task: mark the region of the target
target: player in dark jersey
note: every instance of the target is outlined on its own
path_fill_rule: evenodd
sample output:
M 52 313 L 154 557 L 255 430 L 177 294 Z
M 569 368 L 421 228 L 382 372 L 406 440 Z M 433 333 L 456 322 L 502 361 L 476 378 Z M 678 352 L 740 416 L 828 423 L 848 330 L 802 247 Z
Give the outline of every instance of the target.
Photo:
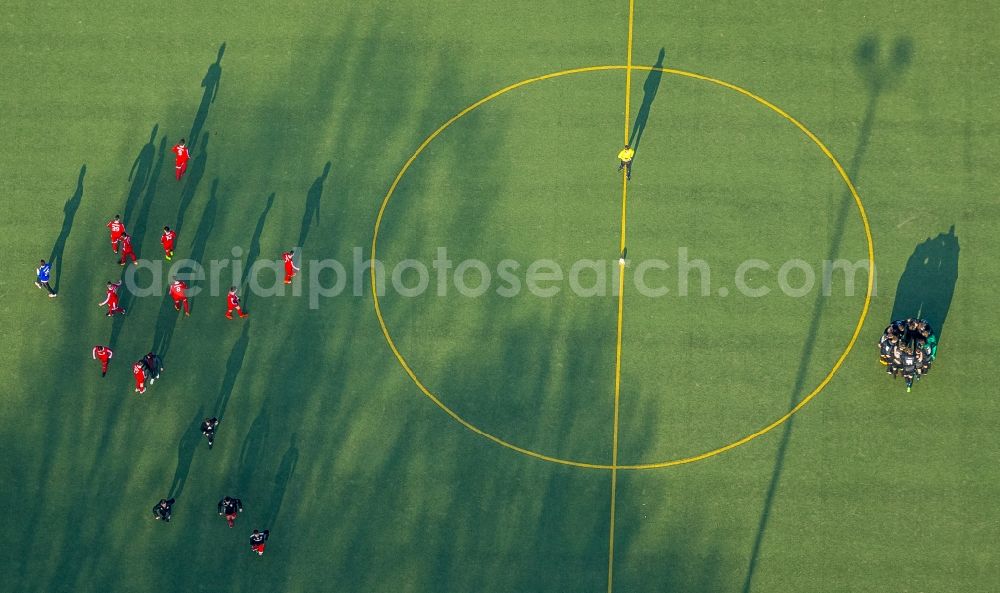
M 215 436 L 215 432 L 220 420 L 214 417 L 210 418 L 206 418 L 201 424 L 201 430 L 203 434 L 207 439 L 209 448 L 211 449 L 213 445 Z
M 914 351 L 915 363 L 916 367 L 915 370 L 915 378 L 919 381 L 922 376 L 926 374 L 928 367 L 926 357 L 922 349 L 918 349 Z
M 255 529 L 254 529 L 250 537 L 251 550 L 261 556 L 263 555 L 265 548 L 265 543 L 269 537 L 269 530 L 265 529 L 262 533 Z
M 171 512 L 175 499 L 171 498 L 172 499 L 162 499 L 153 507 L 152 512 L 156 520 L 162 520 L 165 522 L 169 522 L 171 517 Z
M 928 321 L 923 319 L 915 319 L 916 324 L 915 331 L 918 333 L 934 333 Z
M 886 372 L 892 375 L 892 371 L 890 367 L 893 357 L 893 353 L 898 343 L 898 339 L 896 335 L 892 333 L 885 333 L 880 341 L 880 362 L 887 367 Z
M 922 364 L 921 375 L 925 375 L 929 373 L 930 368 L 933 361 L 933 349 L 928 342 L 920 342 L 919 344 L 922 357 Z
M 916 375 L 917 363 L 917 359 L 912 350 L 908 348 L 904 348 L 899 359 L 899 371 L 905 380 L 907 393 L 911 392 L 914 378 Z
M 243 511 L 242 501 L 237 498 L 226 496 L 218 502 L 218 511 L 220 516 L 225 516 L 229 527 L 234 528 L 234 522 L 238 515 L 238 513 Z
M 142 361 L 146 368 L 146 372 L 149 379 L 150 384 L 154 383 L 160 376 L 160 374 L 163 369 L 162 360 L 159 356 L 152 352 L 148 352 L 145 356 Z

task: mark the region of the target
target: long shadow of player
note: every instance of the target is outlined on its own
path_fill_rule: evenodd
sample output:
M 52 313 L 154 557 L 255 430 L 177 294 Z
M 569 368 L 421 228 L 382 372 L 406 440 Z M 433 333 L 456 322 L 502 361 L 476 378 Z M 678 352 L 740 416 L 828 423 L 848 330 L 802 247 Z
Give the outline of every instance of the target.
M 273 191 L 268 197 L 264 208 L 260 215 L 247 252 L 243 274 L 240 282 L 240 286 L 245 288 L 249 279 L 251 274 L 255 273 L 254 269 L 254 265 L 259 257 L 261 250 L 261 238 L 265 225 L 267 217 L 273 205 L 276 195 Z M 244 290 L 241 299 L 244 308 L 248 307 L 251 294 L 249 291 Z
M 58 293 L 62 269 L 62 260 L 66 244 L 74 222 L 76 212 L 80 205 L 84 191 L 84 179 L 86 172 L 86 164 L 81 166 L 76 189 L 64 206 L 64 221 L 61 231 L 54 244 L 48 262 L 54 267 L 53 289 Z
M 268 411 L 265 406 L 260 412 L 251 425 L 242 445 L 238 464 L 239 468 L 237 479 L 237 491 L 247 491 L 250 487 L 258 463 L 266 453 L 265 447 L 269 430 Z
M 868 37 L 861 40 L 856 48 L 854 59 L 856 67 L 867 88 L 868 100 L 865 113 L 859 131 L 857 147 L 847 169 L 850 177 L 856 183 L 859 177 L 863 160 L 871 140 L 879 100 L 883 93 L 896 84 L 912 60 L 913 49 L 912 40 L 905 37 L 897 39 L 887 61 L 881 57 L 878 37 Z M 795 420 L 794 416 L 783 424 L 782 431 L 771 479 L 768 486 L 757 532 L 752 547 L 747 571 L 742 591 L 749 593 L 776 495 Z M 825 298 L 820 290 L 815 300 L 813 312 L 790 397 L 789 410 L 796 405 L 804 390 L 805 382 L 816 344 L 816 340 L 824 310 Z M 833 261 L 837 256 L 843 237 L 846 220 L 853 204 L 853 195 L 848 191 L 844 191 L 838 204 L 836 213 L 830 226 L 830 244 L 825 261 Z
M 325 165 L 322 173 L 313 183 L 308 191 L 298 241 L 295 246 L 303 247 L 312 226 L 318 226 L 319 222 L 320 206 L 325 181 L 331 169 L 332 163 L 328 161 Z
M 122 213 L 122 221 L 126 224 L 126 228 L 130 229 L 132 211 L 136 206 L 144 188 L 151 179 L 151 174 L 156 151 L 155 140 L 158 130 L 158 124 L 154 124 L 149 140 L 141 149 L 134 162 L 128 178 L 131 184 Z
M 207 243 L 215 223 L 218 206 L 218 191 L 219 179 L 215 178 L 212 183 L 210 190 L 210 197 L 203 211 L 202 217 L 191 244 L 191 248 L 189 256 L 190 259 L 200 263 L 204 256 L 207 247 Z
M 209 110 L 217 95 L 219 87 L 222 72 L 221 63 L 226 46 L 223 42 L 219 48 L 216 62 L 210 65 L 203 79 L 201 85 L 204 89 L 203 96 L 198 110 L 196 114 L 188 140 L 192 146 L 196 144 L 198 138 L 207 119 Z
M 630 136 L 629 145 L 637 151 L 643 134 L 647 124 L 652 104 L 655 99 L 659 89 L 663 73 L 656 69 L 649 72 L 643 86 L 644 94 L 642 103 L 637 113 L 636 118 Z M 665 55 L 665 49 L 661 48 L 656 62 L 654 68 L 662 68 Z
M 958 276 L 959 243 L 953 224 L 947 233 L 941 233 L 918 244 L 908 261 L 905 269 L 898 282 L 892 314 L 892 320 L 915 317 L 927 320 L 935 332 L 939 342 L 942 331 L 952 300 Z
M 148 224 L 149 217 L 158 186 L 157 180 L 162 172 L 167 151 L 167 141 L 165 137 L 160 142 L 158 157 L 154 166 L 151 170 L 151 176 L 149 181 L 146 185 L 145 193 L 135 221 L 133 227 L 129 231 L 132 237 L 133 243 L 137 249 L 141 246 Z
M 289 447 L 283 456 L 274 479 L 274 487 L 270 498 L 271 502 L 264 519 L 263 525 L 273 526 L 277 518 L 298 460 L 299 455 L 299 451 L 296 445 L 297 435 L 293 433 Z
M 202 436 L 200 429 L 200 423 L 203 418 L 204 406 L 201 406 L 188 425 L 178 445 L 178 462 L 169 492 L 168 498 L 180 497 L 188 477 L 195 452 L 201 440 Z
M 178 313 L 175 311 L 171 297 L 168 294 L 163 297 L 154 330 L 154 334 L 150 351 L 154 352 L 158 355 L 165 361 L 168 353 L 173 332 L 176 325 Z
M 228 359 L 225 372 L 215 406 L 215 418 L 223 419 L 236 382 L 244 362 L 249 342 L 249 334 L 250 322 L 248 321 L 243 324 L 241 335 L 235 343 Z
M 184 177 L 185 183 L 180 195 L 178 212 L 173 227 L 175 231 L 179 234 L 181 231 L 186 213 L 196 193 L 199 184 L 205 173 L 207 162 L 207 145 L 209 137 L 207 133 L 202 139 L 201 146 L 195 150 L 195 155 Z M 194 142 L 190 145 L 194 147 Z

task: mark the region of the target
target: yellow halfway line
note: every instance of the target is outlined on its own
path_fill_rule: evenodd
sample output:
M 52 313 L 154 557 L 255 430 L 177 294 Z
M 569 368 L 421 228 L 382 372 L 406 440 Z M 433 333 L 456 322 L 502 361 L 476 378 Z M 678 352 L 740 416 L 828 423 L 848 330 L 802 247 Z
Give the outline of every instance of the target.
M 613 573 L 615 526 L 618 459 L 620 391 L 623 315 L 624 289 L 624 263 L 619 262 L 619 281 L 618 288 L 619 292 L 617 314 L 616 356 L 614 390 L 613 447 L 612 451 L 611 482 L 610 521 L 608 575 L 608 591 L 611 593 L 613 585 Z
M 608 580 L 607 587 L 608 593 L 613 593 L 614 573 L 614 555 L 617 485 L 619 430 L 620 398 L 624 294 L 626 231 L 627 197 L 627 168 L 622 170 L 622 195 L 619 258 L 619 273 L 614 384 L 614 406 L 611 481 L 608 566 Z M 634 0 L 629 0 L 624 120 L 624 144 L 629 143 L 632 56 L 634 9 Z

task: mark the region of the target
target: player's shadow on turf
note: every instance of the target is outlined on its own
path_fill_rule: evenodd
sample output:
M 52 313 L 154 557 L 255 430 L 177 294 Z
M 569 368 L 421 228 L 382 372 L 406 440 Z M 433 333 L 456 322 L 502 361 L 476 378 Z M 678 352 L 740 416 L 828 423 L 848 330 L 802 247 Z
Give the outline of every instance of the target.
M 300 248 L 304 246 L 306 240 L 311 227 L 319 225 L 320 205 L 325 181 L 329 174 L 332 164 L 329 160 L 325 165 L 322 174 L 316 178 L 307 193 L 305 208 L 301 224 L 299 237 L 296 246 Z
M 864 115 L 859 130 L 856 147 L 847 171 L 854 184 L 858 182 L 862 164 L 872 137 L 879 99 L 885 91 L 897 85 L 902 75 L 912 60 L 913 44 L 909 38 L 901 38 L 896 41 L 888 59 L 882 58 L 878 37 L 872 36 L 861 39 L 854 52 L 854 62 L 858 73 L 866 87 L 868 99 Z M 790 443 L 795 417 L 791 416 L 782 426 L 780 439 L 771 478 L 768 485 L 756 535 L 752 547 L 742 591 L 748 593 L 752 590 L 752 582 L 760 556 L 766 532 Z M 805 391 L 805 383 L 814 352 L 826 301 L 822 291 L 818 291 L 814 303 L 813 311 L 790 396 L 789 411 L 797 405 Z M 854 203 L 853 196 L 848 189 L 840 194 L 829 230 L 830 243 L 825 261 L 833 261 L 837 258 L 843 238 L 846 221 Z M 868 270 L 868 274 L 873 274 L 875 270 Z
M 269 430 L 269 410 L 264 406 L 254 420 L 249 429 L 242 445 L 238 464 L 237 485 L 238 490 L 244 492 L 248 491 L 253 480 L 257 465 L 266 452 L 266 443 Z
M 244 272 L 240 282 L 240 287 L 245 287 L 251 275 L 255 273 L 254 266 L 260 255 L 261 249 L 261 238 L 266 222 L 267 217 L 273 205 L 276 195 L 273 191 L 268 197 L 265 206 L 260 215 L 256 226 L 246 255 Z M 242 298 L 242 303 L 245 309 L 248 307 L 250 292 L 244 291 Z
M 189 423 L 178 445 L 177 455 L 178 459 L 175 472 L 169 492 L 168 498 L 180 498 L 189 474 L 194 455 L 202 437 L 200 429 L 200 423 L 204 417 L 204 406 L 201 406 Z
M 221 62 L 227 44 L 222 43 L 219 48 L 216 62 L 210 65 L 203 79 L 201 85 L 204 89 L 203 96 L 194 120 L 188 139 L 191 146 L 196 143 L 207 118 L 209 110 L 217 95 L 222 73 Z
M 215 416 L 220 419 L 224 418 L 226 408 L 233 392 L 234 387 L 239 374 L 242 369 L 248 347 L 250 322 L 243 323 L 241 335 L 235 343 L 228 359 L 225 372 L 215 406 Z
M 147 184 L 151 179 L 151 174 L 156 150 L 155 141 L 158 131 L 158 124 L 154 124 L 149 140 L 140 150 L 132 166 L 129 177 L 131 185 L 126 198 L 126 202 L 122 214 L 122 220 L 126 225 L 128 231 L 131 223 L 130 216 Z
M 939 340 L 952 300 L 958 276 L 959 244 L 953 224 L 947 233 L 941 233 L 918 244 L 908 261 L 905 269 L 898 282 L 892 314 L 892 320 L 914 317 L 925 319 L 930 323 Z
M 215 178 L 212 183 L 210 190 L 210 197 L 203 211 L 202 217 L 191 244 L 190 259 L 200 263 L 204 256 L 210 236 L 215 224 L 218 205 L 218 191 L 219 179 Z
M 173 305 L 173 301 L 169 294 L 165 294 L 161 302 L 161 305 L 154 330 L 152 345 L 150 350 L 158 355 L 165 361 L 169 350 L 173 332 L 177 321 L 178 314 Z
M 299 455 L 299 451 L 296 445 L 298 434 L 293 434 L 288 448 L 282 458 L 279 467 L 275 476 L 273 489 L 270 500 L 271 502 L 267 512 L 263 524 L 270 526 L 274 525 L 277 518 L 290 481 L 296 467 Z
M 51 264 L 55 271 L 52 285 L 55 292 L 59 292 L 63 256 L 66 244 L 74 222 L 76 212 L 80 205 L 84 191 L 84 180 L 87 165 L 83 164 L 80 170 L 76 190 L 64 206 L 64 221 L 61 231 L 54 244 L 47 262 Z
M 145 194 L 142 200 L 133 228 L 129 229 L 132 239 L 133 244 L 138 253 L 141 248 L 144 236 L 148 226 L 148 222 L 158 186 L 157 180 L 162 172 L 167 151 L 167 140 L 164 136 L 161 140 L 159 148 L 159 155 L 151 171 L 151 177 L 149 182 L 146 186 Z
M 630 136 L 629 145 L 637 151 L 647 124 L 652 104 L 655 99 L 659 89 L 663 73 L 656 69 L 649 72 L 643 86 L 644 93 L 642 102 L 637 114 Z M 657 61 L 653 68 L 662 68 L 665 55 L 665 49 L 661 48 Z
M 196 149 L 194 157 L 184 177 L 185 181 L 180 195 L 178 212 L 174 224 L 174 231 L 179 234 L 183 225 L 186 213 L 196 193 L 199 184 L 205 173 L 207 161 L 207 146 L 209 135 L 206 133 L 202 140 L 201 146 Z

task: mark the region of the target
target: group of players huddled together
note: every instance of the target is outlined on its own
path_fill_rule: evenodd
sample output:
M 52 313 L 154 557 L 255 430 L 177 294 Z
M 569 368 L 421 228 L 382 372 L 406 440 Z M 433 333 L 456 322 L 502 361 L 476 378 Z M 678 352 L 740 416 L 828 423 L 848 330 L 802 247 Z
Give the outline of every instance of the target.
M 137 262 L 135 248 L 120 215 L 115 215 L 106 225 L 109 230 L 112 249 L 118 259 L 117 263 L 122 266 Z M 163 369 L 162 358 L 154 352 L 150 352 L 132 364 L 136 393 L 144 394 L 148 385 L 158 380 Z M 126 310 L 120 304 L 119 291 L 123 283 L 119 281 L 107 281 L 105 298 L 98 306 L 107 306 L 106 317 L 126 314 Z M 177 278 L 171 278 L 168 293 L 171 297 L 176 311 L 183 311 L 185 316 L 190 316 L 190 306 L 187 294 L 188 284 Z M 35 271 L 35 286 L 46 291 L 48 297 L 54 298 L 58 295 L 50 283 L 52 271 L 52 263 L 41 260 Z M 219 515 L 224 515 L 231 529 L 238 513 L 243 511 L 243 502 L 238 498 L 226 496 L 218 504 Z M 186 170 L 190 154 L 183 138 L 172 150 L 175 156 L 176 180 L 181 181 Z M 110 346 L 98 345 L 92 349 L 92 358 L 101 363 L 101 376 L 105 377 L 114 354 Z M 166 261 L 172 260 L 177 233 L 168 226 L 164 226 L 160 239 Z M 235 286 L 228 291 L 226 317 L 232 320 L 234 311 L 242 318 L 249 316 L 243 309 Z M 269 537 L 269 529 L 261 531 L 254 529 L 250 537 L 251 550 L 259 556 L 263 555 L 266 541 Z M 153 508 L 154 519 L 170 522 L 174 498 L 160 500 Z M 205 418 L 199 427 L 211 450 L 220 418 Z M 299 269 L 293 262 L 295 250 L 289 250 L 282 254 L 285 270 L 284 284 L 290 284 Z
M 885 329 L 879 343 L 880 361 L 886 368 L 886 372 L 895 378 L 900 375 L 904 378 L 907 392 L 911 392 L 914 379 L 918 380 L 929 372 L 931 364 L 936 359 L 937 347 L 937 338 L 931 326 L 926 320 L 914 318 L 894 321 Z

